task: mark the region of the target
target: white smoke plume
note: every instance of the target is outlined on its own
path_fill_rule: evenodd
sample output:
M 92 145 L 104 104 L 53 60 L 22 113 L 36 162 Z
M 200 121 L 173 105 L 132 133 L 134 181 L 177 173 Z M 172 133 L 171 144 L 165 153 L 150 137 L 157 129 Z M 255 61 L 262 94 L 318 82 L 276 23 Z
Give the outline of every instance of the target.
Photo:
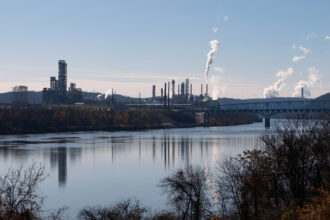
M 325 40 L 330 40 L 330 34 L 329 36 L 325 36 Z
M 106 91 L 105 94 L 105 99 L 106 99 L 112 95 L 112 89 L 110 89 Z
M 226 70 L 221 67 L 216 67 L 213 69 L 221 74 L 223 74 Z
M 307 70 L 309 72 L 309 76 L 308 81 L 302 80 L 301 80 L 296 84 L 295 89 L 293 95 L 293 97 L 300 97 L 301 95 L 301 88 L 304 88 L 304 97 L 310 97 L 311 95 L 311 88 L 315 86 L 320 80 L 318 76 L 318 69 L 314 67 L 312 67 Z
M 212 99 L 215 100 L 219 98 L 220 98 L 220 94 L 222 97 L 225 95 L 226 91 L 226 86 L 223 82 L 223 77 L 222 77 L 218 75 L 216 76 L 211 76 L 209 82 L 209 93 Z
M 218 40 L 212 40 L 211 42 L 210 40 L 210 45 L 211 49 L 208 53 L 207 56 L 207 60 L 206 64 L 205 73 L 206 79 L 208 76 L 208 74 L 210 66 L 213 62 L 214 55 L 218 48 L 220 43 L 219 42 Z
M 279 96 L 279 93 L 282 89 L 284 87 L 286 78 L 293 73 L 294 69 L 290 67 L 290 68 L 287 69 L 287 71 L 280 71 L 276 73 L 276 75 L 279 79 L 272 85 L 264 89 L 264 97 L 266 98 L 270 98 Z
M 303 55 L 301 56 L 295 56 L 292 58 L 292 62 L 297 62 L 306 58 L 306 56 L 309 52 L 309 51 L 308 49 L 301 46 L 299 46 L 299 48 L 303 53 Z
M 103 100 L 104 98 L 104 94 L 100 94 L 98 95 L 97 95 L 96 99 L 99 100 Z

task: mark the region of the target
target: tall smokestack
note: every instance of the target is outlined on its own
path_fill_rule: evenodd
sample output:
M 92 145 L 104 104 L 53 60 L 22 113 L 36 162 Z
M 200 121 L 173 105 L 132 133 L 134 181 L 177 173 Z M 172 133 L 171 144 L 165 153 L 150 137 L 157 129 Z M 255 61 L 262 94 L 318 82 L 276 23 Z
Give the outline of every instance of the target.
M 303 100 L 304 96 L 304 87 L 301 87 L 301 97 Z
M 168 95 L 167 99 L 168 97 L 167 104 L 169 108 L 170 98 L 170 82 L 168 82 Z
M 163 92 L 164 92 L 162 87 L 161 90 L 161 98 L 163 98 Z
M 176 94 L 180 95 L 180 83 L 178 83 L 178 93 Z
M 167 94 L 167 84 L 165 81 L 164 88 L 165 88 L 164 91 L 164 107 L 166 108 Z
M 175 93 L 175 81 L 173 78 L 172 83 L 172 97 L 174 97 Z
M 206 84 L 206 96 L 208 96 L 208 84 Z
M 185 93 L 185 85 L 183 81 L 181 84 L 181 95 L 184 95 Z
M 154 100 L 156 96 L 156 87 L 154 84 L 152 87 L 152 99 Z
M 185 88 L 185 94 L 188 95 L 189 95 L 189 89 L 190 85 L 189 82 L 189 78 L 186 79 Z
M 190 84 L 190 95 L 192 95 L 192 84 Z
M 203 97 L 203 84 L 201 84 L 201 94 Z

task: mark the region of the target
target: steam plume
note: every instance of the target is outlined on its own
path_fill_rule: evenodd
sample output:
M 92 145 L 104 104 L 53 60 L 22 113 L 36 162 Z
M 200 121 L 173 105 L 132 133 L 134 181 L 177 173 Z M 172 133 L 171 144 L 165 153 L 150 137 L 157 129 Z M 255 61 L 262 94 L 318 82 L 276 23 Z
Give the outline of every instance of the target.
M 208 76 L 208 74 L 210 66 L 213 62 L 213 58 L 215 53 L 217 50 L 219 46 L 219 41 L 215 40 L 211 40 L 213 41 L 210 41 L 210 45 L 211 49 L 208 53 L 207 56 L 207 60 L 206 64 L 205 73 L 206 79 Z
M 223 82 L 223 77 L 218 75 L 214 76 L 211 76 L 210 79 L 209 85 L 210 95 L 213 100 L 220 98 L 220 94 L 222 96 L 224 96 L 226 92 L 226 86 Z
M 309 52 L 309 51 L 308 49 L 301 46 L 299 46 L 299 48 L 303 53 L 305 55 L 299 56 L 295 56 L 292 58 L 292 62 L 297 62 L 306 58 L 306 56 Z
M 264 89 L 264 97 L 266 98 L 270 98 L 279 96 L 279 93 L 282 89 L 284 87 L 286 78 L 293 73 L 294 69 L 290 67 L 287 71 L 280 71 L 276 73 L 276 75 L 279 79 L 272 85 Z
M 313 67 L 312 67 L 307 70 L 309 72 L 309 76 L 308 81 L 302 80 L 301 80 L 296 84 L 295 89 L 293 95 L 295 97 L 299 97 L 301 94 L 301 88 L 304 88 L 304 95 L 305 97 L 309 97 L 311 96 L 311 92 L 310 89 L 316 85 L 319 81 L 320 80 L 318 76 L 318 72 L 317 68 Z

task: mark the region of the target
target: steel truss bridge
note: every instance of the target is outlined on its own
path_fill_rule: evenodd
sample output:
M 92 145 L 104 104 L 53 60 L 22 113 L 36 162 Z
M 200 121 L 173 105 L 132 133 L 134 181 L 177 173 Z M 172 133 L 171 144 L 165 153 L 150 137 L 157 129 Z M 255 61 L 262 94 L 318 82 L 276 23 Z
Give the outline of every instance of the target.
M 270 118 L 276 114 L 285 113 L 330 113 L 330 101 L 326 100 L 295 100 L 293 101 L 274 101 L 254 102 L 248 103 L 244 102 L 242 103 L 228 104 L 224 104 L 217 106 L 214 110 L 224 113 L 238 113 L 242 112 L 255 113 L 261 116 L 265 119 L 265 127 L 270 127 Z

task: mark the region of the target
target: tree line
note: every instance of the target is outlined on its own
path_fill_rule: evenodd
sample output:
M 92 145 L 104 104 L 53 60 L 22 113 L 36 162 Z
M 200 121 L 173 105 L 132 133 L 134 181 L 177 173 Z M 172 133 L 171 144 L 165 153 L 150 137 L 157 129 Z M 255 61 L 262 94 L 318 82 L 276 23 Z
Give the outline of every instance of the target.
M 194 113 L 179 111 L 165 111 L 167 110 L 155 111 L 152 110 L 144 111 L 135 110 L 131 111 L 110 111 L 106 109 L 91 108 L 85 107 L 57 107 L 53 109 L 42 108 L 36 109 L 0 109 L 0 134 L 13 134 L 32 133 L 55 132 L 75 131 L 118 130 L 129 130 L 142 129 L 161 128 L 163 123 L 170 123 L 174 126 L 192 126 L 197 125 Z M 258 121 L 257 115 L 251 114 L 245 115 L 234 114 L 230 115 L 220 115 L 211 116 L 211 125 L 229 125 L 247 123 Z

